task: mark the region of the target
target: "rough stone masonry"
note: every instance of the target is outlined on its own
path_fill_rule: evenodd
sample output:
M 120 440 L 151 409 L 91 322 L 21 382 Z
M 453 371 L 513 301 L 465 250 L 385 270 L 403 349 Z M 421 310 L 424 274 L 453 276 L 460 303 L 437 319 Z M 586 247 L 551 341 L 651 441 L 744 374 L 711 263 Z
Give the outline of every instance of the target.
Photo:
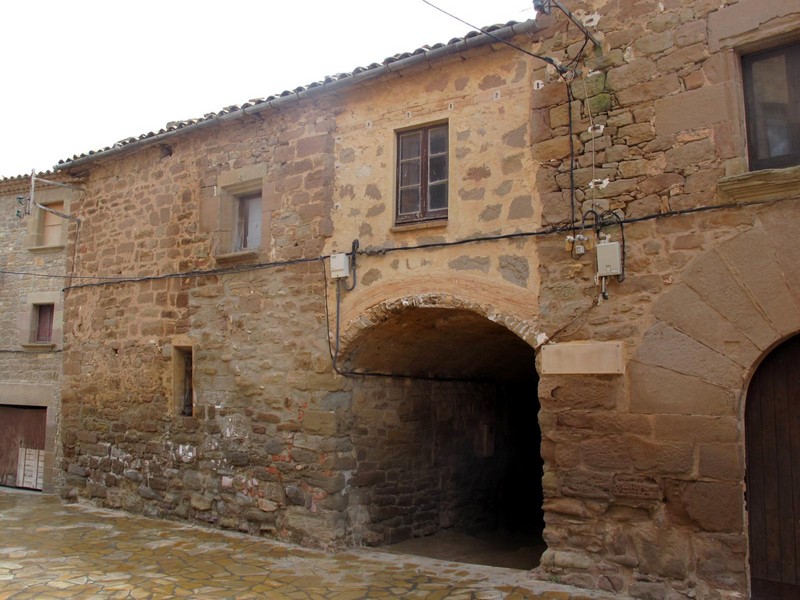
M 522 527 L 547 543 L 536 576 L 640 598 L 744 598 L 750 591 L 748 510 L 744 500 L 746 384 L 764 356 L 780 341 L 800 331 L 797 168 L 749 172 L 739 55 L 791 37 L 800 25 L 796 2 L 599 0 L 569 4 L 602 44 L 598 49 L 558 11 L 504 32 L 517 45 L 567 68 L 563 78 L 554 67 L 485 36 L 392 60 L 340 81 L 306 89 L 292 100 L 259 104 L 63 164 L 62 170 L 83 178 L 85 191 L 73 206 L 83 222 L 73 267 L 79 275 L 122 278 L 69 287 L 64 297 L 63 496 L 164 518 L 177 518 L 319 546 L 382 544 L 447 528 Z M 395 219 L 397 140 L 400 132 L 443 122 L 448 125 L 448 218 L 405 225 Z M 621 373 L 597 373 L 572 363 L 561 373 L 541 369 L 545 343 L 571 349 L 588 340 L 621 348 Z M 262 193 L 262 235 L 258 249 L 231 251 L 231 199 L 255 189 Z M 595 276 L 595 223 L 624 246 L 625 281 L 610 278 L 604 299 Z M 329 279 L 327 255 L 350 250 L 354 239 L 361 243 L 354 276 L 344 284 Z M 181 415 L 175 384 L 191 359 L 192 415 Z M 587 253 L 578 255 L 565 237 L 584 224 Z

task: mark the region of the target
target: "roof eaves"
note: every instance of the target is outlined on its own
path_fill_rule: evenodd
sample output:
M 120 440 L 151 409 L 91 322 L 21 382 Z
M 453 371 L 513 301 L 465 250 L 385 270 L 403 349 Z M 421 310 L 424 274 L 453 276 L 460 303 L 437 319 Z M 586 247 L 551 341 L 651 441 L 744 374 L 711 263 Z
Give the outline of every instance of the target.
M 538 27 L 535 19 L 519 23 L 512 21 L 503 25 L 491 26 L 479 31 L 472 31 L 461 38 L 454 38 L 444 44 L 421 47 L 414 51 L 388 57 L 381 63 L 373 63 L 366 67 L 357 67 L 351 72 L 327 76 L 321 81 L 316 82 L 261 99 L 252 100 L 239 106 L 235 105 L 226 107 L 215 113 L 207 113 L 204 117 L 166 123 L 166 127 L 156 132 L 150 132 L 121 140 L 109 147 L 64 159 L 54 166 L 54 170 L 59 171 L 85 166 L 96 161 L 170 139 L 174 137 L 266 110 L 276 109 L 297 101 L 349 87 L 391 73 L 395 73 L 423 63 L 429 63 L 454 54 L 496 42 L 497 38 L 504 39 L 536 31 Z

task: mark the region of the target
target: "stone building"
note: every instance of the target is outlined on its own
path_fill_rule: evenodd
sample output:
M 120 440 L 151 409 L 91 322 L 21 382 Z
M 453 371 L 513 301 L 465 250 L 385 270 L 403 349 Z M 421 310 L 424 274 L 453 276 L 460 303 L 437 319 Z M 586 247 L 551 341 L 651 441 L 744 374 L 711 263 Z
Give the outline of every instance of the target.
M 64 496 L 112 507 L 323 546 L 388 543 L 449 528 L 515 530 L 547 544 L 536 576 L 643 598 L 741 598 L 796 591 L 799 568 L 794 546 L 798 363 L 800 235 L 800 96 L 794 80 L 800 63 L 800 6 L 790 0 L 707 1 L 599 0 L 568 4 L 594 41 L 555 7 L 535 20 L 408 53 L 303 88 L 171 126 L 62 163 L 58 169 L 84 182 L 74 211 L 82 220 L 73 271 L 83 277 L 66 290 L 63 407 Z
M 0 238 L 3 242 L 0 263 L 0 485 L 55 491 L 61 478 L 61 466 L 56 457 L 59 451 L 58 426 L 60 408 L 63 301 L 61 291 L 65 284 L 66 262 L 65 248 L 69 221 L 39 207 L 43 206 L 67 214 L 76 191 L 39 180 L 34 188 L 36 206 L 30 203 L 31 175 L 0 179 Z M 46 172 L 53 179 L 65 179 Z

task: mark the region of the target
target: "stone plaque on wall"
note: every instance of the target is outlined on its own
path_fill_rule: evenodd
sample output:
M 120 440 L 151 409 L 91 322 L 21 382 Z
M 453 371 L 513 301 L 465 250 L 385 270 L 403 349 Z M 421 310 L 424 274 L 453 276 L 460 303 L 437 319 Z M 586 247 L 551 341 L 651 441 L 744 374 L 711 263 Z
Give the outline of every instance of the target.
M 599 342 L 581 341 L 577 342 L 556 343 L 542 346 L 541 351 L 541 374 L 545 375 L 570 374 L 624 374 L 624 361 L 623 344 L 619 342 Z

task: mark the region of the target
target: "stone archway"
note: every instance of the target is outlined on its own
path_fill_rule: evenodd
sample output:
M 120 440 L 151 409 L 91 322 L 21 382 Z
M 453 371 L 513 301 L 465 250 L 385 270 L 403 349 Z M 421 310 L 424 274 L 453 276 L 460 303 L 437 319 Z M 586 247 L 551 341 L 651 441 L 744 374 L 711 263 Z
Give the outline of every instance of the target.
M 355 539 L 372 545 L 385 545 L 446 531 L 487 537 L 491 531 L 512 530 L 526 534 L 529 547 L 541 545 L 542 505 L 540 442 L 534 349 L 508 327 L 524 330 L 524 323 L 451 296 L 424 295 L 382 302 L 351 323 L 342 337 L 340 367 L 351 372 L 376 374 L 353 381 L 352 436 L 358 462 L 349 483 L 349 516 L 351 533 Z M 455 558 L 479 561 L 462 553 Z M 536 564 L 511 565 L 529 568 Z
M 682 565 L 671 570 L 699 579 L 712 588 L 743 592 L 749 588 L 747 509 L 745 498 L 744 414 L 747 382 L 761 360 L 774 345 L 800 329 L 800 253 L 791 241 L 800 231 L 794 208 L 788 205 L 767 207 L 755 213 L 748 229 L 722 241 L 687 264 L 678 282 L 653 305 L 654 320 L 628 365 L 629 412 L 649 416 L 653 429 L 647 474 L 662 487 L 671 536 L 678 536 L 695 548 L 694 555 L 682 557 Z M 642 554 L 639 558 L 638 571 L 660 576 L 664 566 Z M 690 450 L 697 459 L 680 468 L 669 464 L 666 458 L 684 449 Z

